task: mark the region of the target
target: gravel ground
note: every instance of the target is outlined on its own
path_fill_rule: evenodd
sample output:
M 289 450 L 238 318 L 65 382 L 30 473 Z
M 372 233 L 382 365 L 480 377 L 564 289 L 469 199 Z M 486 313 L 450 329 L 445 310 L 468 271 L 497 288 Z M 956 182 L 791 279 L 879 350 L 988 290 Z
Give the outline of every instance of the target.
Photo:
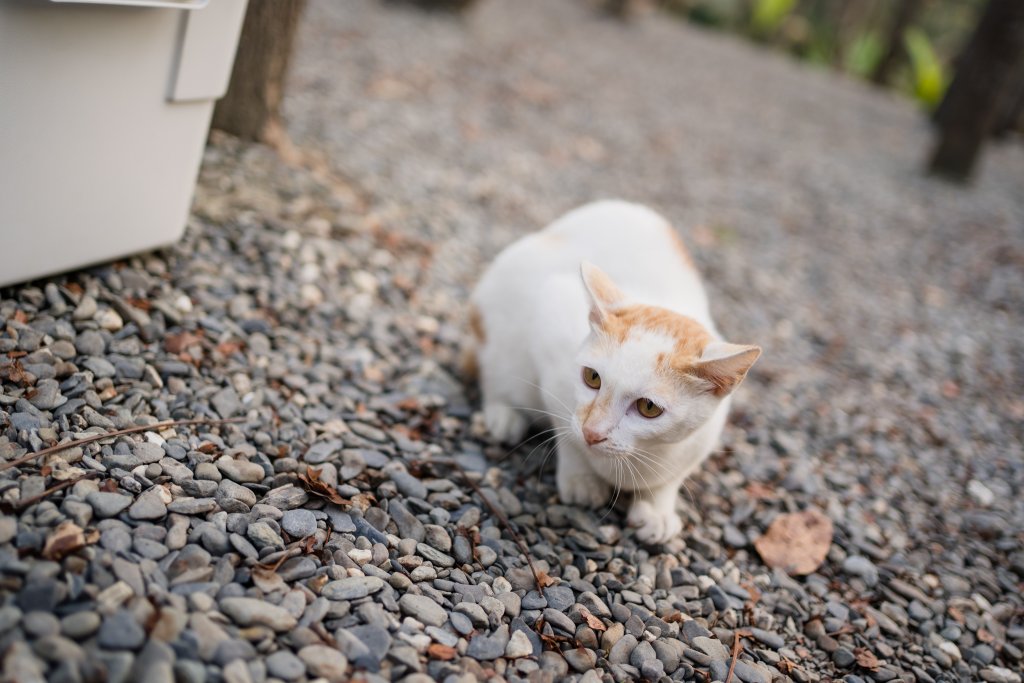
M 597 18 L 581 1 L 484 2 L 463 21 L 369 0 L 310 2 L 287 105 L 292 136 L 309 154 L 293 168 L 266 149 L 216 135 L 208 150 L 188 235 L 173 249 L 0 293 L 0 463 L 64 442 L 77 445 L 0 471 L 0 651 L 3 681 L 94 681 L 515 680 L 724 680 L 739 637 L 734 681 L 1019 681 L 1024 634 L 1024 426 L 1024 315 L 1024 150 L 1014 142 L 992 149 L 977 184 L 961 190 L 918 175 L 930 132 L 909 103 L 717 35 L 650 18 L 626 25 Z M 603 515 L 558 505 L 550 465 L 529 443 L 513 452 L 488 442 L 458 370 L 465 295 L 488 258 L 509 241 L 583 201 L 613 195 L 649 202 L 674 220 L 706 274 L 720 325 L 733 339 L 761 343 L 766 352 L 740 393 L 724 445 L 681 495 L 684 536 L 663 549 L 637 546 L 617 510 Z M 834 544 L 818 572 L 796 579 L 764 566 L 752 544 L 779 514 L 820 509 L 835 523 Z M 492 509 L 502 510 L 552 584 L 539 590 L 514 537 Z M 159 426 L 165 420 L 239 418 L 230 424 Z

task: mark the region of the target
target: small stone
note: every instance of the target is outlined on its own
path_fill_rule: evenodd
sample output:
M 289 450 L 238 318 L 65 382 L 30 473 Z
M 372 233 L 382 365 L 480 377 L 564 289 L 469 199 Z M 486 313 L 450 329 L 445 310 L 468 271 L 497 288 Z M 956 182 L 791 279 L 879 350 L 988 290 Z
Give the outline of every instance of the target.
M 286 631 L 295 627 L 297 623 L 296 618 L 283 608 L 261 599 L 238 597 L 229 597 L 220 601 L 220 610 L 241 626 L 264 625 L 276 631 Z
M 267 657 L 265 661 L 268 673 L 272 676 L 286 681 L 290 681 L 298 679 L 304 675 L 306 671 L 306 666 L 300 658 L 288 650 L 278 650 Z
M 477 635 L 470 642 L 465 655 L 479 661 L 489 661 L 502 657 L 510 640 L 508 626 L 503 625 L 490 635 Z
M 514 659 L 532 655 L 533 651 L 533 646 L 525 632 L 517 630 L 512 633 L 505 649 L 505 655 L 507 658 Z
M 309 645 L 299 650 L 298 656 L 312 675 L 322 677 L 331 683 L 341 683 L 347 679 L 346 675 L 348 667 L 348 662 L 344 655 L 337 650 L 323 645 Z
M 243 407 L 237 393 L 233 387 L 226 387 L 214 395 L 210 400 L 211 404 L 220 416 L 225 419 L 229 418 L 241 411 Z
M 449 619 L 445 610 L 430 598 L 425 596 L 406 593 L 400 598 L 399 603 L 402 613 L 415 619 L 427 625 L 441 626 Z
M 838 647 L 832 654 L 832 659 L 836 666 L 843 669 L 852 667 L 856 660 L 855 656 L 851 651 L 844 647 Z
M 94 491 L 86 496 L 86 500 L 92 507 L 96 515 L 101 518 L 106 518 L 113 517 L 124 511 L 132 504 L 133 500 L 130 496 L 111 492 L 106 492 Z
M 722 642 L 716 639 L 707 637 L 700 636 L 692 639 L 692 644 L 695 648 L 708 656 L 713 660 L 726 660 L 729 656 L 729 651 Z
M 265 478 L 265 473 L 262 467 L 255 463 L 239 459 L 235 459 L 229 456 L 223 456 L 216 461 L 216 465 L 223 475 L 236 482 L 241 484 L 250 483 L 259 483 Z
M 627 634 L 619 639 L 612 647 L 608 655 L 608 660 L 614 664 L 625 664 L 629 662 L 629 657 L 636 646 L 638 641 L 634 636 Z
M 146 638 L 146 633 L 136 620 L 133 614 L 126 610 L 120 610 L 103 620 L 98 633 L 98 642 L 101 647 L 116 650 L 123 649 L 136 650 L 142 646 Z
M 161 519 L 167 515 L 167 502 L 170 496 L 162 486 L 154 486 L 140 495 L 130 507 L 128 511 L 129 517 L 136 520 L 152 520 Z
M 992 505 L 995 499 L 995 495 L 990 489 L 977 479 L 971 479 L 967 485 L 967 492 L 970 496 L 979 505 L 983 507 L 987 507 Z
M 872 587 L 876 585 L 879 577 L 877 568 L 868 558 L 858 555 L 851 555 L 844 560 L 842 567 L 845 573 L 861 577 L 867 586 Z
M 315 516 L 311 511 L 303 509 L 295 509 L 284 512 L 280 522 L 283 530 L 291 537 L 295 539 L 302 539 L 315 533 L 317 528 L 317 522 Z
M 592 669 L 596 666 L 597 658 L 596 654 L 590 649 L 582 647 L 578 647 L 562 652 L 563 657 L 572 669 L 581 673 Z
M 575 597 L 571 588 L 564 585 L 559 585 L 555 586 L 550 586 L 544 589 L 544 596 L 547 602 L 548 606 L 561 612 L 567 611 L 575 602 Z
M 360 599 L 379 591 L 384 587 L 385 583 L 382 579 L 375 576 L 354 576 L 327 583 L 321 589 L 321 595 L 329 600 L 348 601 Z
M 96 612 L 88 611 L 81 611 L 69 615 L 61 619 L 60 628 L 62 634 L 74 640 L 82 640 L 89 637 L 97 631 L 101 624 L 101 618 Z
M 32 405 L 41 410 L 52 410 L 66 403 L 68 399 L 60 393 L 58 381 L 52 379 L 44 379 L 37 382 L 34 388 L 34 392 L 29 400 Z

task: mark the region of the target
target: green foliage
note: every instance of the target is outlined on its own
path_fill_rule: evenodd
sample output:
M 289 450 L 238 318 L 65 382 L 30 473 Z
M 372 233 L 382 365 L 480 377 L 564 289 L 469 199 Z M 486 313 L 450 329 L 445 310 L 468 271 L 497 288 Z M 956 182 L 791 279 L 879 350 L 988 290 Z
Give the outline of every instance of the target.
M 856 36 L 846 53 L 843 66 L 844 70 L 862 77 L 868 77 L 873 71 L 883 55 L 884 48 L 882 40 L 875 31 L 866 31 Z
M 904 35 L 904 43 L 909 56 L 915 97 L 930 108 L 936 106 L 941 99 L 946 86 L 946 79 L 943 67 L 935 52 L 929 39 L 919 28 L 909 28 Z
M 796 5 L 796 0 L 755 0 L 751 20 L 752 27 L 755 32 L 762 35 L 774 32 L 794 9 Z

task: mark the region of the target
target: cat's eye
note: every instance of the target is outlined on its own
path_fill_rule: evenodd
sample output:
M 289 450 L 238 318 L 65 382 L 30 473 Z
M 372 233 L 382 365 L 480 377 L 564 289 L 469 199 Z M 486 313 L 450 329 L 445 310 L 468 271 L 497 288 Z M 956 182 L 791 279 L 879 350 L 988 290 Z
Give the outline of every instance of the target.
M 645 398 L 641 398 L 636 401 L 636 406 L 639 413 L 646 418 L 655 418 L 659 416 L 664 412 L 662 408 L 649 399 Z
M 597 371 L 589 367 L 584 367 L 582 371 L 582 377 L 585 384 L 592 389 L 599 389 L 601 385 L 601 379 Z

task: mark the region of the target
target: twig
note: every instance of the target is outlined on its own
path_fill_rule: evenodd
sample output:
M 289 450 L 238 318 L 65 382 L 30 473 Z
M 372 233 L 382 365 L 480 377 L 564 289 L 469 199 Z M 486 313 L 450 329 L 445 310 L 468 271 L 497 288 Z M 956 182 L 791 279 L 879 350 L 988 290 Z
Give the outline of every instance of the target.
M 448 465 L 456 469 L 463 478 L 480 498 L 491 512 L 509 533 L 525 557 L 534 579 L 538 590 L 543 590 L 545 583 L 541 579 L 541 574 L 534 565 L 524 540 L 508 519 L 506 515 L 487 498 L 479 486 L 468 474 L 455 459 L 432 459 L 420 461 L 425 464 L 431 464 Z
M 108 438 L 134 433 L 177 426 L 200 425 L 216 425 L 243 422 L 247 418 L 230 418 L 226 419 L 195 419 L 160 422 L 148 425 L 143 425 L 95 435 L 79 440 L 73 440 L 50 447 L 38 452 L 29 454 L 8 462 L 0 464 L 0 472 L 26 463 L 40 457 L 81 445 Z
M 725 683 L 731 683 L 739 656 L 743 649 L 741 642 L 741 638 L 749 633 L 743 630 L 738 630 L 734 632 L 734 641 L 732 646 L 731 661 L 725 681 Z
M 23 500 L 19 500 L 17 505 L 12 506 L 14 510 L 18 511 L 23 510 L 32 505 L 46 498 L 51 494 L 73 485 L 80 481 L 90 478 L 99 474 L 97 471 L 91 471 L 79 477 L 62 482 L 45 490 L 39 494 Z

